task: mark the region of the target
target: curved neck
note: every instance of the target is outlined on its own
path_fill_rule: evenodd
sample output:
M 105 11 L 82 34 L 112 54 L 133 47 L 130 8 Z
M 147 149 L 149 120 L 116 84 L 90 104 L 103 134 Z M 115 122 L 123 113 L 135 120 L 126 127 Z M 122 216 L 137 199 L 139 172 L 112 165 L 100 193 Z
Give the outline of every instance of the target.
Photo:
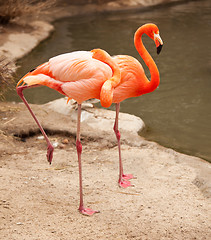
M 158 69 L 154 61 L 144 46 L 142 40 L 142 35 L 148 31 L 149 31 L 149 27 L 146 23 L 146 25 L 144 25 L 137 30 L 134 36 L 134 43 L 137 50 L 140 55 L 149 69 L 151 76 L 151 81 L 148 81 L 148 82 L 144 90 L 146 90 L 143 92 L 147 93 L 155 90 L 158 86 L 160 82 L 160 78 Z

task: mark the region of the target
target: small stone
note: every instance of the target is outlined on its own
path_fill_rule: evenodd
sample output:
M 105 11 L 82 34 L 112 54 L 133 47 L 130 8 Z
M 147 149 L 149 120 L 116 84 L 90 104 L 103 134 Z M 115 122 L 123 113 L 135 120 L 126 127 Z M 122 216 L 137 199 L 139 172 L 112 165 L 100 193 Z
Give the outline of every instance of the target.
M 58 142 L 54 142 L 52 145 L 54 146 L 52 147 L 56 147 L 54 148 L 58 147 L 59 143 Z
M 68 144 L 69 142 L 70 141 L 66 138 L 62 140 L 63 145 L 64 144 Z
M 16 225 L 23 225 L 23 223 L 21 222 L 17 222 Z
M 44 138 L 44 136 L 38 136 L 37 139 L 39 140 L 43 140 Z

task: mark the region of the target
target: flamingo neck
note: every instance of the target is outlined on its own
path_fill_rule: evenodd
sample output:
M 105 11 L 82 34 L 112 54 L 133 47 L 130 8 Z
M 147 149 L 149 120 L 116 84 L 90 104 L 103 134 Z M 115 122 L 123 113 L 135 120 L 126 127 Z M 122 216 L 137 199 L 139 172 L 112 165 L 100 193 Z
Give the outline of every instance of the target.
M 94 58 L 103 62 L 108 65 L 109 65 L 112 70 L 113 74 L 111 78 L 109 79 L 108 79 L 111 83 L 112 87 L 116 87 L 119 83 L 121 78 L 121 75 L 120 70 L 118 66 L 115 62 L 107 52 L 101 49 L 94 49 L 90 51 L 93 53 L 92 58 Z
M 93 49 L 91 52 L 93 53 L 92 58 L 94 58 L 103 62 L 111 67 L 113 74 L 113 76 L 109 79 L 106 80 L 103 84 L 101 88 L 100 94 L 100 98 L 101 104 L 102 106 L 107 108 L 108 107 L 112 104 L 113 98 L 113 92 L 115 87 L 119 84 L 121 79 L 121 75 L 120 70 L 118 66 L 108 53 L 101 49 Z
M 150 81 L 148 80 L 144 90 L 144 93 L 148 93 L 154 91 L 158 86 L 160 82 L 160 78 L 158 69 L 153 59 L 144 46 L 142 40 L 142 35 L 148 31 L 149 31 L 150 25 L 146 24 L 138 29 L 135 34 L 134 39 L 134 43 L 137 50 L 140 55 L 149 69 L 151 75 L 151 79 Z

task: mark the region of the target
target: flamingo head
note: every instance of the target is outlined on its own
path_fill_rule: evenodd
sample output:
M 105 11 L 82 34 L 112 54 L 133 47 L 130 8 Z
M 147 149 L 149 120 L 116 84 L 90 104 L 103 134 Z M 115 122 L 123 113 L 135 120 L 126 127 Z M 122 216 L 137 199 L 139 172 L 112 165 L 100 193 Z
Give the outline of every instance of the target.
M 147 26 L 146 34 L 152 39 L 153 39 L 156 45 L 157 50 L 157 54 L 159 54 L 161 51 L 163 44 L 163 42 L 159 34 L 159 30 L 157 26 L 154 24 L 146 24 Z

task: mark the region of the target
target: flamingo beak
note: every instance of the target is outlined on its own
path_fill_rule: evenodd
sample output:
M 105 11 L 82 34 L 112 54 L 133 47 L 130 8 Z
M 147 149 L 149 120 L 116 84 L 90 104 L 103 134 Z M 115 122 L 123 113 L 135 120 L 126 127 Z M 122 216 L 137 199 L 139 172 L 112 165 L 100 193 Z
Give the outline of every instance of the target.
M 159 54 L 161 52 L 163 44 L 163 42 L 158 32 L 156 35 L 154 32 L 154 39 L 157 49 L 157 54 Z

